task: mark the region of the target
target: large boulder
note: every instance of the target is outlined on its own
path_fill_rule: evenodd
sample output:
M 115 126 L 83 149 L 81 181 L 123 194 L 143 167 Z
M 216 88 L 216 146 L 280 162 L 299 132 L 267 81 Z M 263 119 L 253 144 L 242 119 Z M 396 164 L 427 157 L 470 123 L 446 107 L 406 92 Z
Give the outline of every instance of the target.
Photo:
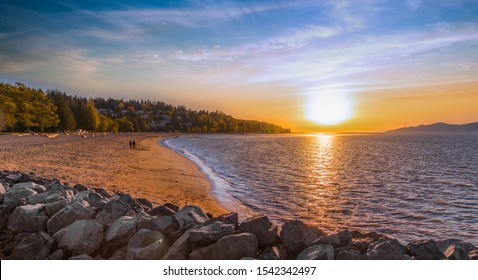
M 191 223 L 200 225 L 204 223 L 208 220 L 208 217 L 203 211 L 200 207 L 193 205 L 189 205 L 184 207 L 175 214 L 177 219 L 178 219 L 180 226 L 183 226 Z
M 175 215 L 176 213 L 176 212 L 169 208 L 165 206 L 157 206 L 149 211 L 148 213 L 153 216 L 162 216 Z
M 57 242 L 60 249 L 64 249 L 70 251 L 74 255 L 85 254 L 90 255 L 99 248 L 103 239 L 103 226 L 98 222 L 94 220 L 78 220 L 64 228 L 60 230 L 53 235 L 53 239 Z
M 30 204 L 46 204 L 51 203 L 62 200 L 64 199 L 63 195 L 59 193 L 55 192 L 51 192 L 47 191 L 48 192 L 44 192 L 33 195 L 27 198 L 27 203 Z
M 4 205 L 0 205 L 0 231 L 6 229 L 7 225 L 8 219 L 12 212 L 12 208 L 9 207 Z
M 199 248 L 193 251 L 189 255 L 189 259 L 194 260 L 238 260 L 242 258 L 247 257 L 255 258 L 257 255 L 258 243 L 257 239 L 255 235 L 251 233 L 243 233 L 239 234 L 225 236 L 220 239 L 215 243 L 211 245 L 205 247 Z
M 127 248 L 127 260 L 159 260 L 164 254 L 166 250 L 166 247 L 164 243 L 164 236 L 159 232 L 146 229 L 141 229 L 129 240 Z
M 153 208 L 153 205 L 148 199 L 144 198 L 136 198 L 136 203 L 140 205 L 144 208 L 151 209 Z
M 263 248 L 277 244 L 279 241 L 278 229 L 276 225 L 271 222 L 267 216 L 262 215 L 258 215 L 245 220 L 239 225 L 239 229 L 244 232 L 249 232 L 255 234 L 258 240 L 259 244 L 259 248 Z
M 468 254 L 465 249 L 464 249 L 458 245 L 451 244 L 447 249 L 444 254 L 448 260 L 470 260 L 470 258 Z
M 99 194 L 91 190 L 92 191 L 85 191 L 77 193 L 74 197 L 75 200 L 83 200 L 87 202 L 93 207 L 100 208 L 98 209 L 103 209 L 104 207 L 108 202 L 108 200 Z
M 418 240 L 420 241 L 415 241 L 408 244 L 407 248 L 409 255 L 413 256 L 417 259 L 422 260 L 434 260 L 445 259 L 446 257 L 440 250 L 438 246 L 434 240 Z
M 140 229 L 147 229 L 161 232 L 163 235 L 167 235 L 179 229 L 179 223 L 175 215 L 164 216 L 160 217 L 155 217 L 147 215 L 144 215 L 139 218 L 138 227 Z
M 14 185 L 6 190 L 4 196 L 4 205 L 13 208 L 25 202 L 26 203 L 27 198 L 34 195 L 38 193 L 33 189 L 33 184 L 35 183 L 20 183 Z
M 205 226 L 191 230 L 189 234 L 192 241 L 199 245 L 209 245 L 215 242 L 221 238 L 225 236 L 230 235 L 234 233 L 234 225 L 230 224 L 224 224 L 220 222 L 215 222 L 215 223 Z
M 363 257 L 368 260 L 399 260 L 408 259 L 407 252 L 407 248 L 403 245 L 396 239 L 380 239 L 369 246 L 366 253 Z
M 46 215 L 49 217 L 51 217 L 57 213 L 61 210 L 69 203 L 67 199 L 63 199 L 58 201 L 46 204 L 45 205 L 44 207 Z
M 280 253 L 277 247 L 268 247 L 264 249 L 263 249 L 261 253 L 258 255 L 257 259 L 262 260 L 279 260 L 280 258 Z
M 163 257 L 162 259 L 165 260 L 184 260 L 188 259 L 188 256 L 190 252 L 197 248 L 197 244 L 190 239 L 190 231 L 198 227 L 194 227 L 189 229 L 180 236 L 171 246 Z
M 351 234 L 349 230 L 345 230 L 338 233 L 324 236 L 319 238 L 318 240 L 313 243 L 313 245 L 324 244 L 328 244 L 333 246 L 334 247 L 343 247 L 348 245 L 352 242 L 352 238 Z
M 63 260 L 65 254 L 63 250 L 62 249 L 58 249 L 54 251 L 44 259 L 47 260 Z
M 462 248 L 468 253 L 473 250 L 477 250 L 478 248 L 478 247 L 477 247 L 471 243 L 467 242 L 457 239 L 442 239 L 444 240 L 440 240 L 436 241 L 437 246 L 439 247 L 440 251 L 444 252 L 448 249 L 450 245 L 454 245 Z
M 87 202 L 83 201 L 73 201 L 55 214 L 48 220 L 47 224 L 48 234 L 52 235 L 61 229 L 69 225 L 78 220 L 87 220 L 93 218 L 96 212 L 94 210 Z
M 280 238 L 287 250 L 289 258 L 294 258 L 300 252 L 311 245 L 316 240 L 317 236 L 316 231 L 312 228 L 306 225 L 300 220 L 295 220 L 291 221 L 287 221 L 283 226 L 280 234 Z
M 10 216 L 8 220 L 7 228 L 11 231 L 15 233 L 26 232 L 31 232 L 46 231 L 47 226 L 48 216 L 46 215 L 42 204 L 36 205 L 28 205 L 20 206 L 16 207 L 12 214 Z
M 104 206 L 103 210 L 98 213 L 96 217 L 96 220 L 102 224 L 104 226 L 111 226 L 112 223 L 117 219 L 122 216 L 134 216 L 134 214 L 130 206 L 122 201 L 118 200 L 111 200 Z
M 332 245 L 328 244 L 320 244 L 318 245 L 314 245 L 303 250 L 298 254 L 297 259 L 298 260 L 333 260 L 334 258 L 334 249 Z
M 137 218 L 124 216 L 119 218 L 106 230 L 104 238 L 107 243 L 111 246 L 119 246 L 127 243 L 131 237 L 136 233 Z
M 358 251 L 354 250 L 345 250 L 338 252 L 336 260 L 359 260 L 362 258 L 362 254 Z
M 44 259 L 49 256 L 50 251 L 53 245 L 54 241 L 47 233 L 42 231 L 33 233 L 25 238 L 23 238 L 13 250 L 10 258 L 20 260 L 40 260 Z
M 223 214 L 217 217 L 212 218 L 208 220 L 204 223 L 204 225 L 208 225 L 218 221 L 223 223 L 226 224 L 232 224 L 237 228 L 239 224 L 238 213 L 234 212 L 226 214 Z

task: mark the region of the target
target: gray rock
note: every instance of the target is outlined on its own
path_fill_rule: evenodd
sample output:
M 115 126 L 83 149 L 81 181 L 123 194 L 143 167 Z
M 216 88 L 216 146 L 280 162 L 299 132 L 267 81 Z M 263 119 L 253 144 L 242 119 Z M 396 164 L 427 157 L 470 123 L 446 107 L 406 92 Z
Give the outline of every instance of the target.
M 109 198 L 107 199 L 111 198 L 111 196 L 107 191 L 102 188 L 92 188 L 95 192 L 99 194 L 105 198 Z
M 175 215 L 164 216 L 160 217 L 154 217 L 147 215 L 149 216 L 142 216 L 139 218 L 138 227 L 140 229 L 147 229 L 161 232 L 162 234 L 166 236 L 175 231 L 179 229 L 179 223 Z
M 176 212 L 169 208 L 165 206 L 157 206 L 149 211 L 148 213 L 153 216 L 162 216 L 175 215 L 176 213 Z
M 313 245 L 324 244 L 328 244 L 333 246 L 334 247 L 343 247 L 348 245 L 352 242 L 352 238 L 351 234 L 349 230 L 345 230 L 338 233 L 324 236 L 319 238 L 318 240 L 313 243 Z
M 134 216 L 134 214 L 131 209 L 131 207 L 127 204 L 119 200 L 110 200 L 104 207 L 104 209 L 97 214 L 96 219 L 99 222 L 103 225 L 108 227 L 117 219 L 122 216 Z
M 57 213 L 62 209 L 68 204 L 68 200 L 64 199 L 51 203 L 45 204 L 44 208 L 45 212 L 48 217 L 52 217 L 53 215 Z
M 193 205 L 189 205 L 184 207 L 175 214 L 177 219 L 178 219 L 180 226 L 184 226 L 184 225 L 192 223 L 195 224 L 202 224 L 208 220 L 207 216 L 200 207 Z
M 422 240 L 418 241 L 415 241 L 408 244 L 407 247 L 409 255 L 413 256 L 417 259 L 422 260 L 434 260 L 445 259 L 446 257 L 440 250 L 438 246 L 434 240 Z
M 63 260 L 64 256 L 64 251 L 62 249 L 58 249 L 56 250 L 49 255 L 49 256 L 44 259 L 46 260 Z
M 279 260 L 280 258 L 280 253 L 277 247 L 267 247 L 258 255 L 257 259 L 262 260 Z
M 344 251 L 340 251 L 337 255 L 337 260 L 360 260 L 362 256 L 362 255 L 359 251 L 353 250 L 342 250 Z
M 297 259 L 298 260 L 333 260 L 334 258 L 334 249 L 332 245 L 328 244 L 320 244 L 318 245 L 314 245 L 303 250 L 298 254 Z
M 42 231 L 30 234 L 28 237 L 22 239 L 15 248 L 14 248 L 10 257 L 11 259 L 24 260 L 40 260 L 44 259 L 49 256 L 50 249 L 52 248 L 54 241 L 47 233 Z
M 294 258 L 300 252 L 311 245 L 317 238 L 316 231 L 312 228 L 306 225 L 302 221 L 296 220 L 291 221 L 287 221 L 282 227 L 280 235 L 282 242 L 286 248 L 289 256 L 289 258 Z
M 5 191 L 4 198 L 4 205 L 13 208 L 17 206 L 23 202 L 26 202 L 27 198 L 36 194 L 38 193 L 33 189 L 33 183 L 20 183 L 18 184 L 13 185 L 15 186 L 10 187 Z
M 12 208 L 9 207 L 4 205 L 0 205 L 0 231 L 6 229 L 7 225 L 8 219 L 12 212 Z
M 144 207 L 148 207 L 146 208 L 151 209 L 153 208 L 153 205 L 148 199 L 144 198 L 137 198 L 136 201 L 138 204 Z
M 90 205 L 99 209 L 104 209 L 104 208 L 108 202 L 108 200 L 99 194 L 94 192 L 89 192 L 85 198 L 84 197 L 85 202 L 86 200 Z
M 458 245 L 451 244 L 445 252 L 444 254 L 448 260 L 470 260 L 470 258 L 468 254 L 465 249 L 464 249 Z
M 159 260 L 164 254 L 166 250 L 166 247 L 164 243 L 164 236 L 159 232 L 145 229 L 141 229 L 129 240 L 127 248 L 127 260 Z
M 80 184 L 77 184 L 73 186 L 74 191 L 75 189 L 79 194 L 79 192 L 88 191 L 88 188 Z
M 270 246 L 276 245 L 279 241 L 278 229 L 277 226 L 272 223 L 267 216 L 262 215 L 258 215 L 245 220 L 239 225 L 239 229 L 244 232 L 248 232 L 253 233 L 257 237 L 259 244 L 259 248 L 264 248 Z
M 25 232 L 31 232 L 46 231 L 47 226 L 48 216 L 46 215 L 42 204 L 36 205 L 28 205 L 20 206 L 16 207 L 12 214 L 10 216 L 8 220 L 7 228 L 11 231 L 16 233 Z
M 57 201 L 64 200 L 64 197 L 59 193 L 47 192 L 43 192 L 31 196 L 27 198 L 28 205 L 29 204 L 45 204 L 52 203 Z
M 99 248 L 103 239 L 103 226 L 95 220 L 78 220 L 64 228 L 60 230 L 53 235 L 53 239 L 58 243 L 58 247 L 62 249 L 67 250 L 75 254 L 85 254 L 90 255 Z
M 106 230 L 105 235 L 105 241 L 111 246 L 118 246 L 122 245 L 127 244 L 130 238 L 134 235 L 136 231 L 137 219 L 133 217 L 128 217 L 124 216 L 119 218 Z
M 204 223 L 204 225 L 208 225 L 218 221 L 223 223 L 226 224 L 232 224 L 237 228 L 239 223 L 238 220 L 238 213 L 233 212 L 233 213 L 224 214 L 217 217 L 212 218 L 208 220 Z
M 18 183 L 19 179 L 21 178 L 21 174 L 11 174 L 6 176 L 5 175 L 4 180 L 8 183 L 9 183 L 10 186 L 14 184 Z
M 366 253 L 363 257 L 368 260 L 400 260 L 407 259 L 407 249 L 404 245 L 400 244 L 398 240 L 394 239 L 380 239 L 369 246 Z
M 255 258 L 257 255 L 258 243 L 257 239 L 255 235 L 251 233 L 243 233 L 239 234 L 225 236 L 220 239 L 215 243 L 211 245 L 205 247 L 199 248 L 193 251 L 189 255 L 189 259 L 194 260 L 238 260 L 242 258 L 247 257 Z
M 193 227 L 180 236 L 172 245 L 162 259 L 165 260 L 184 260 L 188 259 L 188 256 L 190 252 L 197 248 L 197 247 L 196 243 L 192 242 L 190 238 L 190 231 L 197 227 Z
M 230 224 L 224 224 L 220 222 L 216 222 L 209 225 L 194 229 L 190 231 L 190 239 L 194 242 L 199 245 L 209 245 L 215 242 L 221 238 L 225 236 L 230 235 L 234 233 L 234 225 Z
M 124 246 L 114 251 L 112 255 L 107 259 L 109 260 L 126 260 L 127 258 L 127 246 Z
M 440 251 L 444 253 L 449 247 L 450 245 L 454 245 L 458 246 L 462 248 L 468 253 L 473 250 L 477 250 L 478 248 L 471 243 L 462 241 L 463 240 L 455 239 L 446 239 L 442 240 L 436 241 L 437 246 L 439 247 Z
M 92 260 L 94 259 L 90 256 L 86 254 L 82 254 L 74 256 L 73 256 L 68 259 L 70 260 Z
M 47 224 L 48 234 L 52 235 L 61 229 L 73 223 L 78 220 L 87 220 L 93 218 L 96 212 L 94 210 L 87 202 L 83 201 L 73 201 L 55 214 L 48 220 Z
M 172 210 L 176 212 L 179 211 L 180 208 L 178 208 L 180 207 L 171 203 L 164 203 L 163 206 L 165 206 Z
M 470 259 L 474 260 L 478 260 L 478 249 L 476 250 L 472 250 L 468 252 L 468 255 Z

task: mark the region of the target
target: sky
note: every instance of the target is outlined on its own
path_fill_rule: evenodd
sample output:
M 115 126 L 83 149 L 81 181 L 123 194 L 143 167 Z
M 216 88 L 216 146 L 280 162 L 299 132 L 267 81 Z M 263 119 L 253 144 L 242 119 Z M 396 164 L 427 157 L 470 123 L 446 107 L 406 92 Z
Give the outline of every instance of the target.
M 378 0 L 348 1 L 343 0 L 249 1 L 19 1 L 3 0 L 0 4 L 0 81 L 10 83 L 19 82 L 44 89 L 59 89 L 69 94 L 90 97 L 111 97 L 129 99 L 151 99 L 196 109 L 220 110 L 239 118 L 272 122 L 297 131 L 364 131 L 383 131 L 400 127 L 438 122 L 465 123 L 478 121 L 478 0 L 419 0 L 397 1 Z

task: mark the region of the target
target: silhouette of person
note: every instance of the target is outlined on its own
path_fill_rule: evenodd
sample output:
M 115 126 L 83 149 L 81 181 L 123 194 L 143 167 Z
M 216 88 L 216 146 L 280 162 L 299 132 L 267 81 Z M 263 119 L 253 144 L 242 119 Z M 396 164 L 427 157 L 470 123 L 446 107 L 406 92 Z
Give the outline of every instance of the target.
M 133 149 L 135 149 L 135 146 L 136 144 L 134 140 L 132 142 Z
M 130 150 L 132 148 L 133 142 L 131 141 L 129 141 Z

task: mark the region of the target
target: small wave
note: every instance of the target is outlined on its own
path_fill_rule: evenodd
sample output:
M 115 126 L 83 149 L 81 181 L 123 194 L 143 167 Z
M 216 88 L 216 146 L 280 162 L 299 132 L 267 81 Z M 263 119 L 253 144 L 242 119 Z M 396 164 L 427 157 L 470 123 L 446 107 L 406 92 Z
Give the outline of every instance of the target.
M 448 201 L 440 199 L 439 200 L 435 200 L 434 203 L 440 205 L 449 205 Z
M 428 219 L 425 216 L 417 214 L 410 214 L 408 215 L 407 216 L 407 217 L 412 218 L 418 220 L 423 220 Z

